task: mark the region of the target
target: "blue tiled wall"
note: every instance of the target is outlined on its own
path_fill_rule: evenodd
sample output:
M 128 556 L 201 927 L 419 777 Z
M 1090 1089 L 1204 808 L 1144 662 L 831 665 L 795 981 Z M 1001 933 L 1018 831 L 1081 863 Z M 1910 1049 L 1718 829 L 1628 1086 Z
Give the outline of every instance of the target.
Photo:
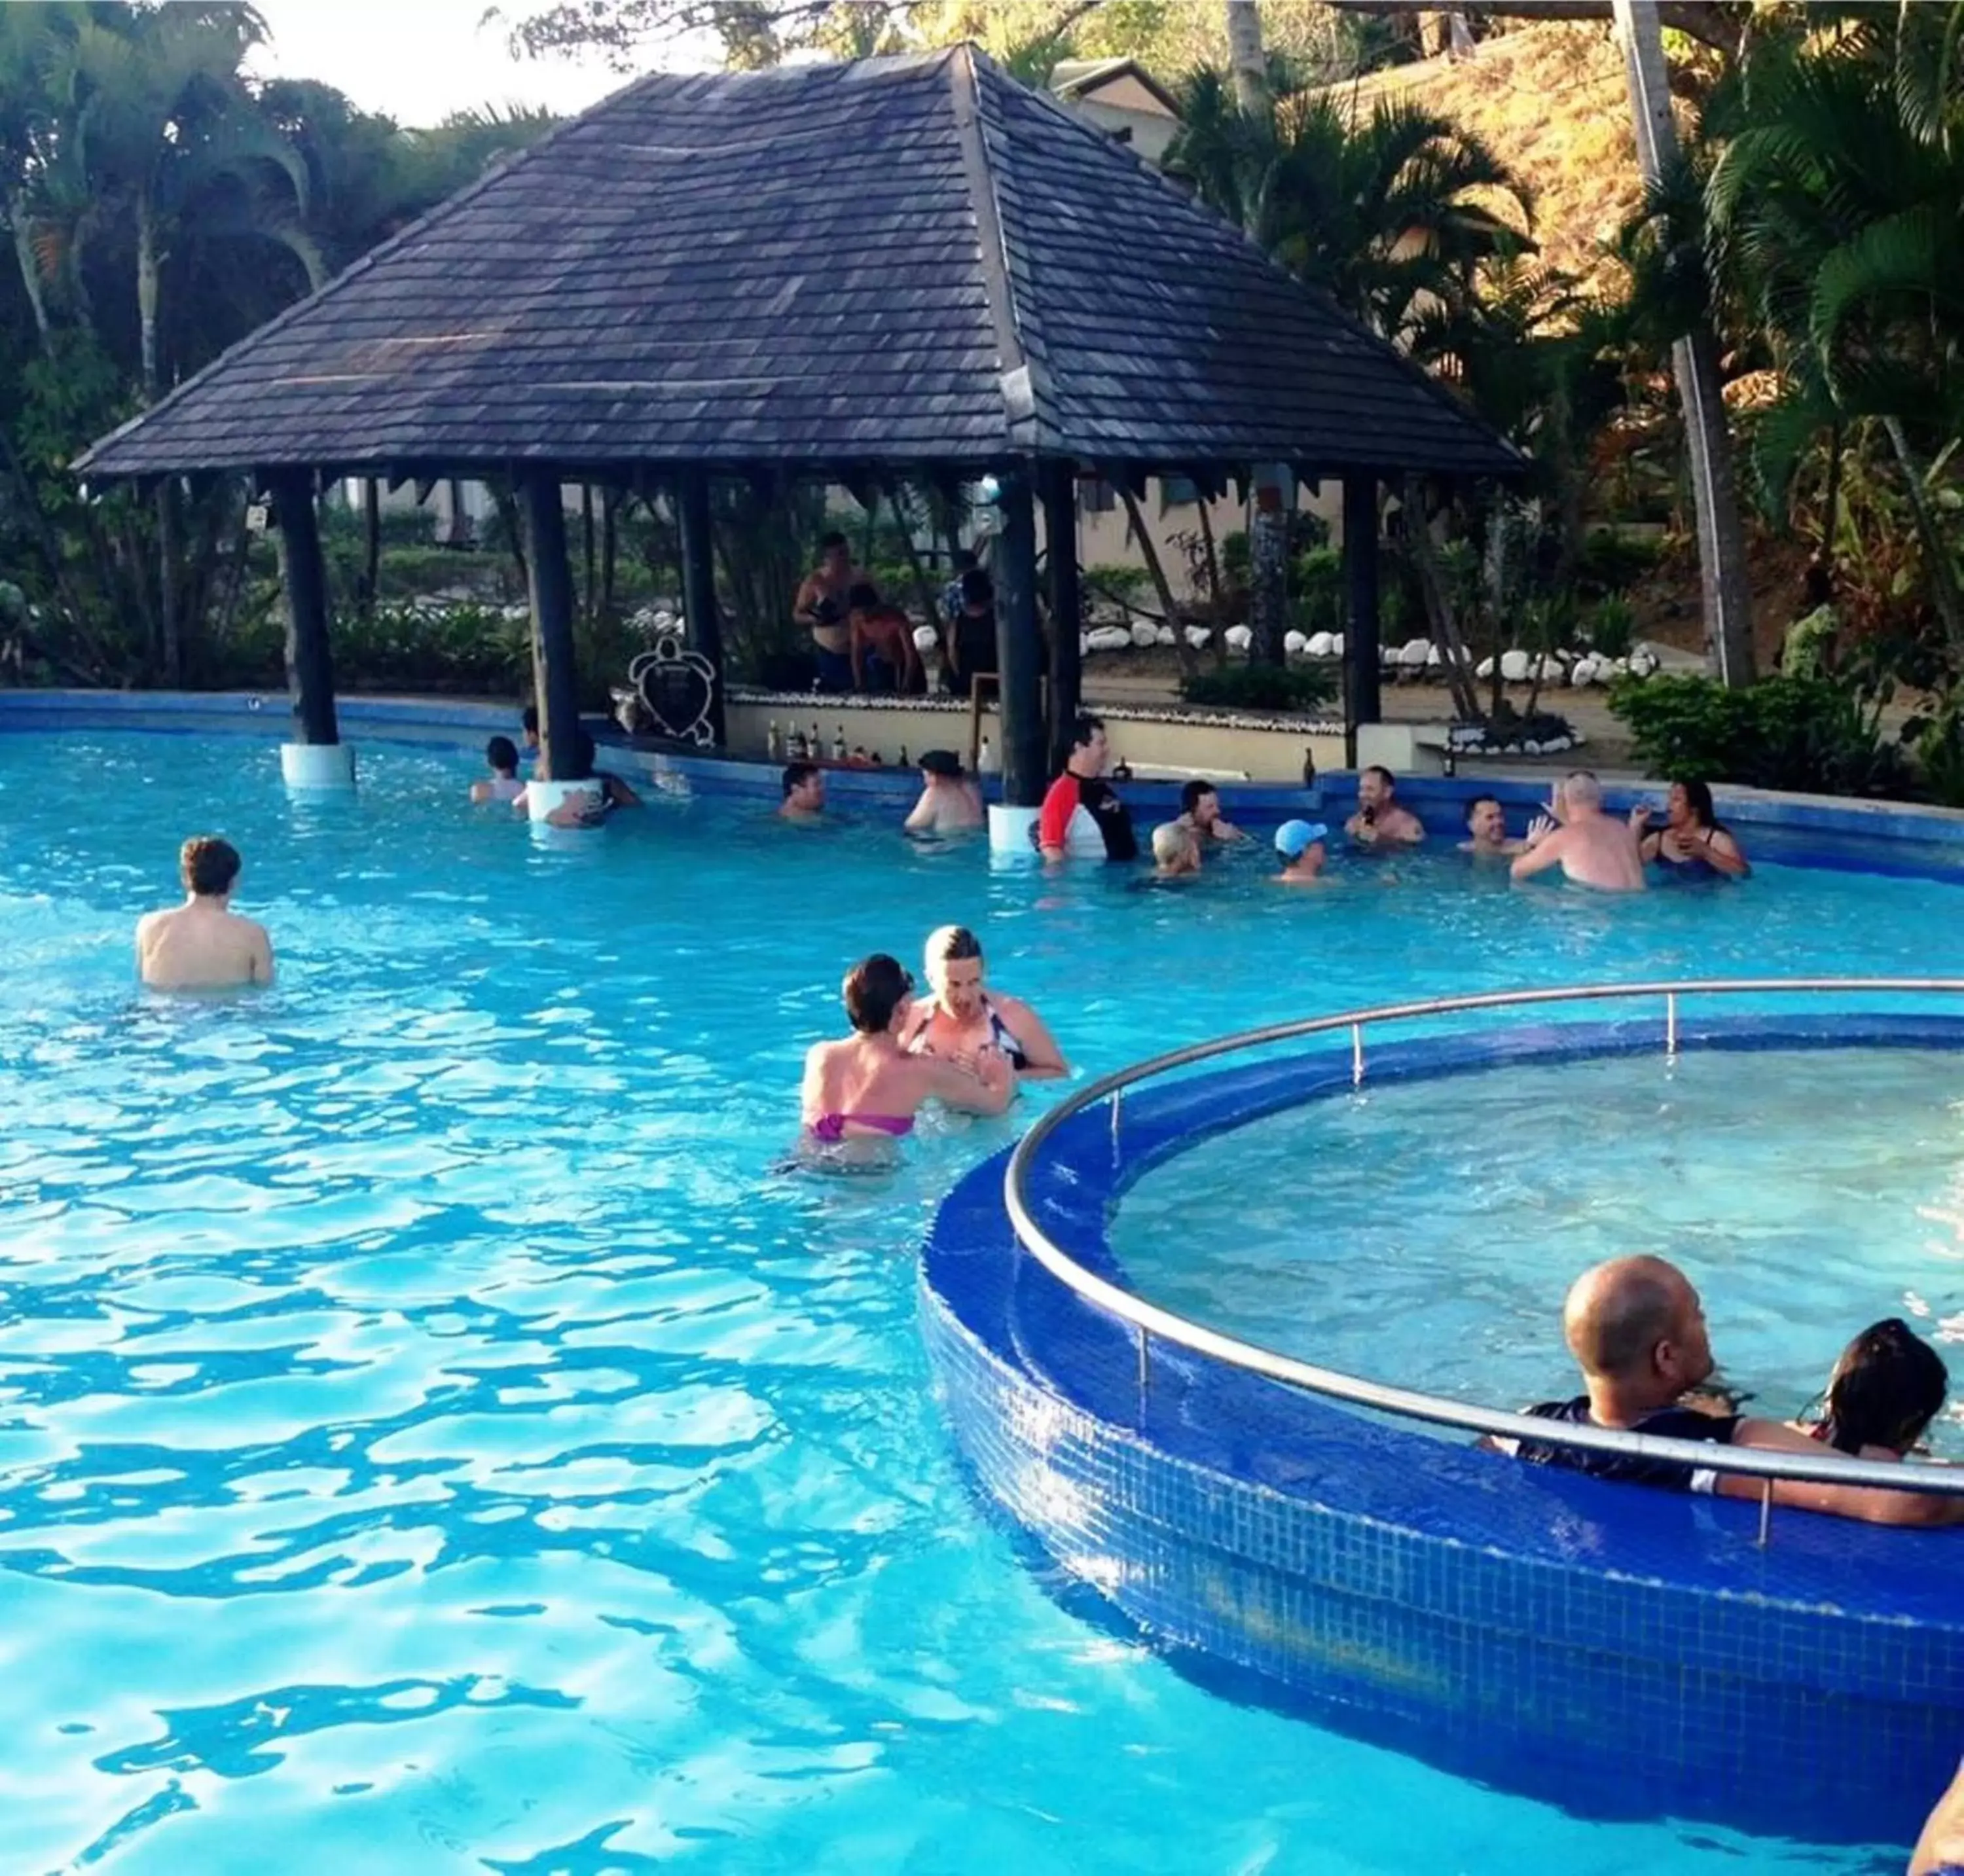
M 1513 1462 L 1272 1384 L 1161 1343 L 1150 1347 L 1143 1391 L 1134 1332 L 1075 1297 L 1015 1243 L 1002 1201 L 1000 1156 L 969 1175 L 945 1202 L 922 1263 L 921 1316 L 951 1427 L 979 1486 L 1069 1571 L 1200 1675 L 1460 1772 L 1600 1814 L 1686 1814 L 1821 1839 L 1907 1839 L 1964 1747 L 1964 1533 L 1895 1531 L 1784 1511 L 1762 1550 L 1755 1506 L 1623 1487 Z M 1128 1094 L 1117 1140 L 1104 1106 L 1068 1122 L 1044 1155 L 1031 1195 L 1045 1229 L 1103 1275 L 1124 1281 L 1104 1240 L 1109 1207 L 1147 1165 L 1212 1131 L 1350 1083 L 1348 1051 L 1322 1050 Z M 1466 1045 L 1421 1041 L 1373 1050 L 1373 1077 L 1410 1076 L 1658 1046 L 1658 1023 L 1525 1025 Z M 1964 1047 L 1964 1021 L 1785 1016 L 1686 1023 L 1686 1046 L 1754 1048 L 1905 1043 Z

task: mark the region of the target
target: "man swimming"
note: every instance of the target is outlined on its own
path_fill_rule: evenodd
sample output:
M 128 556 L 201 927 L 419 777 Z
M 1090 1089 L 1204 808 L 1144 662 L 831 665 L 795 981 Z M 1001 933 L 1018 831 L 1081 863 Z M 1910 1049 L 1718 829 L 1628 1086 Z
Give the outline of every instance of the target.
M 137 924 L 135 940 L 140 979 L 147 986 L 167 991 L 271 983 L 274 976 L 273 954 L 268 934 L 260 924 L 231 912 L 229 901 L 242 864 L 236 849 L 220 838 L 199 835 L 185 841 L 180 853 L 180 871 L 188 896 L 183 906 L 147 914 Z
M 1600 783 L 1591 771 L 1577 770 L 1552 790 L 1548 810 L 1530 825 L 1524 849 L 1511 862 L 1511 877 L 1520 880 L 1559 865 L 1566 879 L 1609 892 L 1643 891 L 1646 883 L 1637 837 L 1627 823 L 1604 813 Z

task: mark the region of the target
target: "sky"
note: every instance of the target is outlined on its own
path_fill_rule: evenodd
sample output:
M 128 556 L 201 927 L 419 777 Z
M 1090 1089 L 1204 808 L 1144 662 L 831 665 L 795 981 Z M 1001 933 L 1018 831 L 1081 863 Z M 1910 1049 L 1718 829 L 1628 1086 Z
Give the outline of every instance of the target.
M 407 127 L 428 127 L 454 111 L 507 103 L 542 104 L 563 114 L 584 108 L 627 81 L 601 63 L 514 59 L 507 50 L 505 30 L 496 21 L 482 24 L 489 0 L 257 0 L 274 43 L 255 56 L 251 69 L 260 75 L 313 79 L 334 85 L 365 109 L 384 113 Z

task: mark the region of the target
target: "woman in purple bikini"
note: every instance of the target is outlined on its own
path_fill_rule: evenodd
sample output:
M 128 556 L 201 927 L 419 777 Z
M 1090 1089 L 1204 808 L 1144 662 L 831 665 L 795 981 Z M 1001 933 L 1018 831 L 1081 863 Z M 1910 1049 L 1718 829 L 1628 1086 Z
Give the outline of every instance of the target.
M 844 1041 L 815 1044 L 807 1053 L 801 1098 L 807 1142 L 826 1147 L 848 1147 L 852 1143 L 899 1139 L 912 1131 L 918 1108 L 930 1098 L 967 1112 L 995 1115 L 1006 1111 L 1015 1092 L 1016 1076 L 999 1049 L 984 1049 L 972 1057 L 973 1065 L 905 1052 L 899 1038 L 910 1013 L 913 980 L 892 956 L 874 953 L 853 967 L 844 980 L 842 997 L 854 1034 Z

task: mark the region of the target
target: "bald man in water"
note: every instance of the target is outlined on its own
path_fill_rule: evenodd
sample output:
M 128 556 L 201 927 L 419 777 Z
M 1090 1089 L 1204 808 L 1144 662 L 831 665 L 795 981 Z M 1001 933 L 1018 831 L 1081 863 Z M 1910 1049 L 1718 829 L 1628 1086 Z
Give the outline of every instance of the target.
M 180 853 L 180 869 L 187 896 L 183 906 L 149 914 L 136 926 L 136 945 L 140 980 L 147 986 L 168 990 L 220 988 L 271 983 L 274 968 L 269 938 L 262 925 L 231 912 L 229 902 L 241 867 L 240 856 L 229 842 L 214 836 L 197 836 L 185 841 Z
M 1783 1422 L 1712 1413 L 1683 1404 L 1686 1395 L 1708 1381 L 1715 1369 L 1702 1304 L 1695 1288 L 1677 1268 L 1659 1257 L 1640 1255 L 1612 1259 L 1587 1272 L 1571 1287 L 1564 1310 L 1564 1338 L 1582 1372 L 1587 1392 L 1569 1400 L 1540 1403 L 1526 1410 L 1537 1418 L 1679 1439 L 1795 1452 L 1819 1459 L 1834 1451 Z M 1722 1474 L 1692 1462 L 1591 1452 L 1513 1440 L 1496 1440 L 1494 1448 L 1526 1461 L 1669 1490 L 1760 1499 L 1767 1482 L 1746 1475 Z M 1881 1524 L 1927 1525 L 1964 1522 L 1964 1501 L 1895 1490 L 1776 1480 L 1770 1486 L 1773 1503 Z
M 1531 823 L 1524 850 L 1512 861 L 1511 877 L 1520 880 L 1559 864 L 1568 880 L 1609 891 L 1641 891 L 1647 884 L 1638 844 L 1628 823 L 1604 813 L 1600 783 L 1591 771 L 1577 771 L 1568 776 L 1552 793 L 1548 812 Z

